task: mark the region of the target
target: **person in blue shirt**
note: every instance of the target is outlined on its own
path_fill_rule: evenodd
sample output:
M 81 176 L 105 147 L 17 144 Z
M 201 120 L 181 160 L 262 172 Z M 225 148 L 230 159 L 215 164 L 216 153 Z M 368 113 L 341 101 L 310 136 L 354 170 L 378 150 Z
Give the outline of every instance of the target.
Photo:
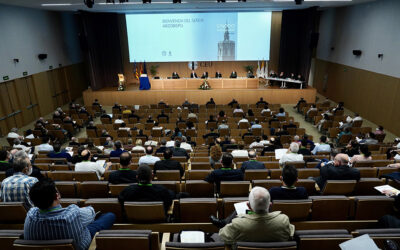
M 120 157 L 120 156 L 123 152 L 127 152 L 122 148 L 122 144 L 120 140 L 116 141 L 114 145 L 115 149 L 115 150 L 110 152 L 110 157 Z
M 68 162 L 70 162 L 72 158 L 72 157 L 69 153 L 64 150 L 61 149 L 61 144 L 59 143 L 55 143 L 53 146 L 54 150 L 50 153 L 48 155 L 49 158 L 66 158 Z
M 312 149 L 312 154 L 316 155 L 319 152 L 331 152 L 331 147 L 328 143 L 327 145 L 327 137 L 325 136 L 321 136 L 320 139 L 320 144 L 315 146 L 313 150 Z
M 243 162 L 242 167 L 241 165 L 240 171 L 241 169 L 243 173 L 244 172 L 249 169 L 265 169 L 265 167 L 264 163 L 260 162 L 255 159 L 257 158 L 256 151 L 254 150 L 250 150 L 248 153 L 249 157 L 249 161 L 247 161 Z
M 297 182 L 298 178 L 298 173 L 297 168 L 291 165 L 285 165 L 283 168 L 282 172 L 282 176 L 280 178 L 282 182 L 282 186 L 280 187 L 273 187 L 269 190 L 271 197 L 271 201 L 276 200 L 291 200 L 304 199 L 308 199 L 308 197 L 307 190 L 303 187 L 296 187 L 295 184 Z
M 115 214 L 111 213 L 107 213 L 101 214 L 96 220 L 96 214 L 94 210 L 91 206 L 79 208 L 77 205 L 73 204 L 63 208 L 60 203 L 61 196 L 57 189 L 53 180 L 49 179 L 45 179 L 34 184 L 31 189 L 29 194 L 30 198 L 35 206 L 28 211 L 24 225 L 24 240 L 48 240 L 73 239 L 75 244 L 77 245 L 77 249 L 84 250 L 88 249 L 95 234 L 101 230 L 110 229 L 114 223 L 116 218 Z

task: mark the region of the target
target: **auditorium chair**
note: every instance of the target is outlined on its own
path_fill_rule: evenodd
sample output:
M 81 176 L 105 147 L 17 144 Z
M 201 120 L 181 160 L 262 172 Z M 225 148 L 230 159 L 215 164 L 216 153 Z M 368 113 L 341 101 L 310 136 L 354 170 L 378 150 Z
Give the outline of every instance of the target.
M 159 236 L 159 232 L 153 232 L 150 230 L 101 230 L 96 236 L 96 250 L 105 250 L 114 249 L 129 250 L 133 249 L 140 250 L 160 250 Z
M 24 223 L 25 218 L 27 211 L 27 210 L 23 202 L 0 202 L 0 223 L 4 224 L 13 223 Z
M 385 167 L 377 167 L 377 171 L 378 171 L 377 175 L 380 179 L 382 176 L 383 175 L 385 175 L 396 172 L 399 172 L 399 168 Z
M 269 170 L 267 169 L 247 169 L 244 174 L 244 179 L 245 181 L 260 180 L 265 180 L 268 178 L 269 174 Z
M 14 241 L 13 248 L 14 249 L 18 250 L 33 249 L 44 250 L 42 249 L 63 250 L 73 250 L 78 249 L 73 239 L 51 240 L 28 240 L 18 239 Z
M 298 221 L 307 220 L 312 206 L 312 201 L 311 199 L 308 199 L 304 200 L 274 200 L 272 204 L 271 211 L 281 211 L 283 214 L 287 215 L 290 219 L 290 221 Z
M 298 178 L 301 179 L 307 179 L 309 177 L 316 177 L 320 176 L 320 170 L 316 168 L 313 169 L 309 168 L 301 168 L 303 169 L 298 169 Z
M 162 185 L 166 188 L 170 190 L 171 190 L 176 193 L 180 192 L 180 183 L 177 181 L 154 181 L 151 183 L 155 184 L 159 184 Z
M 97 181 L 99 180 L 97 175 L 96 172 L 90 171 L 85 171 L 79 172 L 75 171 L 71 171 L 73 174 L 73 179 L 77 181 L 83 182 L 84 181 Z
M 357 183 L 355 188 L 354 191 L 354 195 L 379 195 L 380 193 L 379 191 L 374 188 L 374 187 L 384 185 L 384 179 L 372 178 L 361 178 Z
M 52 164 L 48 165 L 50 171 L 67 171 L 71 170 L 74 171 L 75 165 L 69 164 L 59 164 L 55 165 Z M 43 170 L 45 170 L 44 168 Z
M 167 222 L 167 220 L 164 208 L 163 202 L 124 202 L 124 210 L 128 221 L 132 223 L 158 223 Z
M 366 168 L 370 168 L 374 167 L 374 164 L 372 160 L 370 161 L 362 161 L 354 162 L 352 165 L 353 168 L 362 168 L 360 167 Z
M 327 180 L 325 185 L 321 193 L 323 195 L 345 195 L 349 194 L 353 192 L 356 185 L 357 181 L 353 180 Z
M 295 241 L 288 241 L 284 242 L 237 242 L 236 245 L 236 249 L 239 250 L 269 250 L 267 249 L 274 250 L 293 250 L 297 249 L 297 245 Z
M 228 198 L 223 198 L 218 206 L 218 217 L 221 219 L 223 219 L 227 217 L 232 214 L 235 210 L 234 204 L 237 203 L 243 202 L 247 202 L 248 201 L 248 197 L 226 197 Z
M 112 197 L 118 197 L 118 196 L 122 190 L 129 186 L 130 185 L 135 183 L 118 184 L 113 184 L 109 183 L 108 188 L 109 186 L 110 193 Z
M 207 181 L 201 180 L 186 180 L 185 185 L 185 192 L 189 193 L 191 197 L 214 197 L 214 184 L 206 182 Z
M 336 229 L 334 230 L 299 230 L 295 231 L 295 235 L 294 236 L 298 244 L 298 250 L 320 249 L 329 250 L 335 250 L 339 249 L 338 245 L 348 240 L 352 239 L 352 235 L 346 230 L 342 229 Z
M 13 245 L 14 241 L 18 239 L 23 235 L 24 231 L 22 230 L 17 230 L 8 229 L 4 230 L 0 230 L 0 245 L 2 249 L 13 249 Z
M 316 194 L 317 190 L 315 188 L 315 181 L 312 179 L 298 179 L 297 184 L 296 182 L 295 186 L 300 187 L 304 187 L 307 191 L 308 195 L 312 195 Z
M 282 174 L 282 170 L 280 169 L 269 169 L 270 175 L 270 179 L 280 179 L 280 177 Z
M 247 161 L 250 159 L 248 157 L 244 157 L 240 156 L 241 157 L 234 157 L 233 160 L 234 163 L 243 162 Z
M 279 162 L 277 161 L 266 161 L 268 162 L 263 162 L 266 168 L 269 169 L 280 169 Z M 272 152 L 271 153 L 273 153 L 273 158 L 275 153 L 273 152 Z M 266 153 L 270 153 L 270 152 L 266 152 Z M 269 154 L 265 154 L 267 155 Z
M 195 170 L 191 169 L 193 170 L 188 170 L 186 174 L 185 175 L 185 179 L 188 180 L 202 180 L 211 173 L 211 170 Z
M 352 138 L 352 135 L 350 134 L 343 134 L 340 138 L 338 142 L 337 143 L 338 146 L 344 146 L 348 144 Z
M 80 198 L 62 198 L 61 196 L 60 203 L 62 207 L 66 207 L 70 205 L 76 205 L 80 207 L 82 207 L 84 203 L 85 200 L 84 200 Z
M 395 241 L 399 246 L 400 244 L 400 229 L 396 228 L 383 228 L 385 229 L 379 228 L 376 228 L 372 229 L 359 229 L 352 232 L 353 237 L 357 237 L 361 236 L 365 234 L 369 234 L 367 235 L 374 240 L 379 249 L 386 249 L 385 246 L 385 242 L 386 240 L 390 240 Z
M 179 183 L 181 179 L 180 172 L 179 170 L 158 170 L 156 173 L 157 180 L 160 181 L 179 181 Z
M 92 198 L 107 198 L 109 195 L 108 181 L 84 181 L 80 183 L 81 195 L 81 197 L 85 199 Z
M 219 197 L 244 197 L 248 196 L 250 187 L 250 182 L 248 181 L 221 181 L 220 184 L 220 188 Z
M 360 177 L 363 178 L 376 178 L 377 176 L 377 172 L 378 172 L 376 168 L 370 167 L 357 167 L 356 170 L 357 168 L 360 172 Z
M 63 198 L 78 198 L 80 194 L 80 183 L 75 181 L 55 181 L 55 186 L 56 184 L 57 189 Z
M 118 200 L 117 198 L 92 198 L 85 201 L 84 202 L 84 206 L 92 206 L 96 212 L 99 211 L 103 213 L 110 212 L 114 213 L 116 216 L 116 222 L 122 222 L 123 220 L 122 216 L 121 205 Z
M 358 196 L 354 197 L 355 205 L 355 211 L 354 220 L 377 220 L 383 216 L 387 214 L 392 214 L 393 212 L 394 198 L 384 196 L 380 195 L 381 196 Z
M 209 216 L 213 214 L 216 215 L 217 211 L 217 198 L 182 198 L 174 205 L 178 207 L 177 208 L 179 214 L 178 218 L 181 223 L 206 223 L 210 221 Z
M 273 187 L 278 187 L 282 186 L 282 181 L 278 179 L 270 179 L 266 180 L 253 180 L 252 182 L 252 187 L 259 186 L 266 188 L 268 190 Z
M 349 215 L 350 202 L 349 198 L 343 195 L 338 195 L 336 196 L 312 196 L 308 197 L 313 201 L 312 207 L 312 211 L 311 216 L 312 220 L 321 221 L 325 220 L 328 221 L 343 220 L 347 220 Z

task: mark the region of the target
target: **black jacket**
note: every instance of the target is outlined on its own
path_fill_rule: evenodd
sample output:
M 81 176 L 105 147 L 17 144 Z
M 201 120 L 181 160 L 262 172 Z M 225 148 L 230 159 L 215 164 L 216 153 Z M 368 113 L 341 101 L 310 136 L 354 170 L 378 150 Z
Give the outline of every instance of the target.
M 118 170 L 110 173 L 108 181 L 113 184 L 133 183 L 135 183 L 137 182 L 136 175 L 137 177 L 137 172 L 132 170 Z
M 180 172 L 181 177 L 183 176 L 184 172 L 184 170 L 179 162 L 175 160 L 169 159 L 164 159 L 166 160 L 157 161 L 154 166 L 154 174 L 156 175 L 158 170 L 179 170 Z
M 350 166 L 335 166 L 331 164 L 329 164 L 320 168 L 320 176 L 315 179 L 316 182 L 322 191 L 325 185 L 327 180 L 357 180 L 357 182 L 360 178 L 360 173 L 358 169 L 349 167 Z

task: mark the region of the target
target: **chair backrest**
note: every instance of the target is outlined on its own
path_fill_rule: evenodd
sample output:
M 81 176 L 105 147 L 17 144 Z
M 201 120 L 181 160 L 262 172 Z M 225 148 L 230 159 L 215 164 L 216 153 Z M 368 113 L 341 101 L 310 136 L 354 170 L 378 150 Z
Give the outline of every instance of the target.
M 274 200 L 272 206 L 272 211 L 282 211 L 283 214 L 287 215 L 290 219 L 290 221 L 295 220 L 306 220 L 308 217 L 312 206 L 312 202 L 311 198 L 306 200 Z
M 223 219 L 231 215 L 233 211 L 235 211 L 234 203 L 246 202 L 248 201 L 248 197 L 230 197 L 228 198 L 223 198 L 222 201 L 222 206 L 219 207 L 219 218 Z
M 395 241 L 398 245 L 400 242 L 400 229 L 396 228 L 383 228 L 385 229 L 379 228 L 375 228 L 373 229 L 359 229 L 352 232 L 353 236 L 354 237 L 358 237 L 365 234 L 368 234 L 370 238 L 372 238 L 380 250 L 381 249 L 386 249 L 385 246 L 385 242 L 386 240 L 390 240 Z
M 310 196 L 309 198 L 313 200 L 311 218 L 313 220 L 327 220 L 331 221 L 338 220 L 345 220 L 349 217 L 350 199 L 342 194 L 337 196 Z
M 393 209 L 394 199 L 389 197 L 383 196 L 356 196 L 355 199 L 356 206 L 355 207 L 355 216 L 354 216 L 356 220 L 376 220 L 387 214 L 393 213 Z
M 157 180 L 162 181 L 180 181 L 181 177 L 180 176 L 180 171 L 178 170 L 158 170 L 156 176 L 157 174 Z
M 297 245 L 295 241 L 288 241 L 286 242 L 237 242 L 236 245 L 238 250 L 258 250 L 256 249 L 262 250 L 266 249 L 273 250 L 292 250 L 297 249 Z
M 58 190 L 62 197 L 67 198 L 75 198 L 79 197 L 80 183 L 75 181 L 56 181 L 55 183 Z
M 73 239 L 53 240 L 28 240 L 16 239 L 13 244 L 14 248 L 13 249 L 23 250 L 26 249 L 37 249 L 44 250 L 42 249 L 67 250 L 71 250 L 78 249 L 75 247 L 75 243 Z
M 191 197 L 214 197 L 214 185 L 203 180 L 187 180 L 185 184 L 185 191 L 189 193 Z
M 0 219 L 1 223 L 6 223 L 4 224 L 11 223 L 24 223 L 27 211 L 23 203 L 21 202 L 0 202 Z
M 170 242 L 166 242 L 165 245 L 165 249 L 168 250 L 184 250 L 182 249 L 191 250 L 189 249 L 197 250 L 201 249 L 218 250 L 225 250 L 225 244 L 222 242 L 216 242 L 196 243 L 190 243 Z
M 217 199 L 213 198 L 183 198 L 179 200 L 179 205 L 180 223 L 186 223 L 209 222 L 209 216 L 213 214 L 216 215 L 217 211 Z
M 105 198 L 109 197 L 109 193 L 108 182 L 106 181 L 84 181 L 80 184 L 81 194 L 82 198 L 86 199 L 91 198 Z
M 275 179 L 273 180 L 270 179 L 266 180 L 253 180 L 252 183 L 252 187 L 259 186 L 266 188 L 268 190 L 273 187 L 278 187 L 282 186 L 282 184 L 281 180 Z
M 121 191 L 130 185 L 134 183 L 128 184 L 129 183 L 125 184 L 112 184 L 110 182 L 108 186 L 110 191 L 111 196 L 115 197 L 119 195 Z
M 310 177 L 316 177 L 320 176 L 320 170 L 316 168 L 313 169 L 309 168 L 305 168 L 301 169 L 298 169 L 298 178 L 301 179 L 306 179 Z
M 222 181 L 220 184 L 220 188 L 219 197 L 243 197 L 248 196 L 250 187 L 250 182 L 248 181 Z
M 6 230 L 0 230 L 0 245 L 2 248 L 3 249 L 13 249 L 13 245 L 14 241 L 20 238 L 23 234 L 24 233 L 23 230 L 14 230 L 8 229 Z
M 96 172 L 92 171 L 84 171 L 80 172 L 74 171 L 70 171 L 73 172 L 73 176 L 74 180 L 82 182 L 85 181 L 97 181 L 99 180 L 97 175 Z
M 101 230 L 96 237 L 96 250 L 102 250 L 117 249 L 126 250 L 130 249 L 139 250 L 149 250 L 153 249 L 152 247 L 152 243 L 157 243 L 152 240 L 152 232 L 149 230 Z M 159 244 L 155 244 L 156 246 Z
M 384 179 L 372 178 L 361 178 L 357 183 L 355 188 L 354 191 L 354 195 L 378 195 L 381 193 L 374 188 L 377 186 L 385 185 L 384 184 Z
M 128 220 L 134 223 L 150 223 L 165 222 L 166 218 L 164 209 L 163 202 L 125 202 L 124 207 L 126 214 Z
M 352 239 L 352 235 L 345 230 L 340 229 L 338 230 L 300 230 L 295 232 L 295 238 L 298 243 L 298 250 L 319 249 L 325 249 L 329 250 L 338 249 L 338 245 L 343 242 Z
M 185 176 L 186 180 L 202 180 L 211 173 L 211 170 L 189 170 Z
M 268 169 L 249 169 L 245 171 L 244 175 L 244 179 L 245 181 L 260 180 L 266 180 L 268 177 L 269 173 Z
M 95 211 L 100 211 L 104 213 L 107 212 L 111 212 L 115 214 L 116 216 L 116 221 L 118 222 L 122 222 L 122 219 L 121 206 L 117 198 L 94 198 L 92 199 L 87 199 L 84 204 L 86 206 L 91 206 L 93 207 Z
M 328 180 L 326 183 L 322 192 L 323 195 L 345 195 L 349 194 L 353 192 L 356 185 L 357 181 L 353 180 Z

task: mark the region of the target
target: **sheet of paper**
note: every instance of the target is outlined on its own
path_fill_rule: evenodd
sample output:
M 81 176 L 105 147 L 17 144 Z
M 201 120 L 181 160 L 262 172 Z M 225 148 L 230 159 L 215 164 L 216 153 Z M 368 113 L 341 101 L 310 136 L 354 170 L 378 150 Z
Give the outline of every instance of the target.
M 400 191 L 389 185 L 381 185 L 383 186 L 379 186 L 373 187 L 377 190 L 383 194 L 385 194 L 387 196 L 391 196 L 398 195 L 400 192 Z
M 101 150 L 105 149 L 104 148 L 104 146 L 97 146 L 97 148 L 99 148 Z
M 198 231 L 183 231 L 180 236 L 181 238 L 181 243 L 204 243 L 205 241 L 205 236 L 204 232 Z
M 32 158 L 34 154 L 28 154 L 29 159 L 32 160 Z
M 105 167 L 106 161 L 107 160 L 98 160 L 95 162 L 104 167 Z
M 250 209 L 249 208 L 247 205 L 247 204 L 246 200 L 245 202 L 235 203 L 234 206 L 237 213 L 238 214 L 246 214 L 246 210 Z
M 107 114 L 112 118 L 113 118 L 113 114 Z
M 281 159 L 283 155 L 287 153 L 288 149 L 276 149 L 275 152 L 275 159 L 279 160 Z
M 66 151 L 73 151 L 73 147 L 66 147 L 66 149 L 65 147 Z
M 369 236 L 368 234 L 365 234 L 361 236 L 344 242 L 338 245 L 343 250 L 366 250 L 364 249 L 373 250 L 379 250 L 379 249 L 375 243 Z
M 70 154 L 71 158 L 73 156 L 74 152 L 73 151 L 69 151 L 66 153 Z

